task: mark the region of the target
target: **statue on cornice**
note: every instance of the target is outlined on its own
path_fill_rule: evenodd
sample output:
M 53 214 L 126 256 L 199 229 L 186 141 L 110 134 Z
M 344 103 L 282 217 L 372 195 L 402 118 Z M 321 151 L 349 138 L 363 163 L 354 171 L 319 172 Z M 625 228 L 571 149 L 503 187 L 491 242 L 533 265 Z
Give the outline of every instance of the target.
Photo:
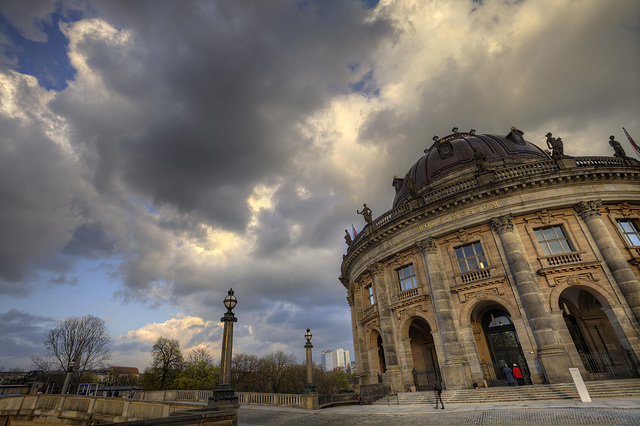
M 371 225 L 373 221 L 372 218 L 372 212 L 370 208 L 368 208 L 366 204 L 363 204 L 363 210 L 361 211 L 356 210 L 357 214 L 362 214 L 367 224 Z
M 561 138 L 553 138 L 551 132 L 546 133 L 546 142 L 549 149 L 552 149 L 552 158 L 556 160 L 560 159 L 560 158 L 564 157 L 563 147 L 563 143 Z
M 352 243 L 353 242 L 351 237 L 348 231 L 346 230 L 345 229 L 345 234 L 344 238 L 347 245 L 350 246 Z
M 615 136 L 611 135 L 609 138 L 609 143 L 614 149 L 614 157 L 623 159 L 626 158 L 626 154 L 624 150 L 619 142 L 615 140 Z
M 411 177 L 407 175 L 405 179 L 406 184 L 409 192 L 412 197 L 413 197 L 417 196 L 418 192 L 418 190 L 415 182 Z
M 488 170 L 486 164 L 486 155 L 484 152 L 480 151 L 474 147 L 472 148 L 474 153 L 473 157 L 476 163 L 477 168 L 479 173 L 482 173 L 487 171 Z

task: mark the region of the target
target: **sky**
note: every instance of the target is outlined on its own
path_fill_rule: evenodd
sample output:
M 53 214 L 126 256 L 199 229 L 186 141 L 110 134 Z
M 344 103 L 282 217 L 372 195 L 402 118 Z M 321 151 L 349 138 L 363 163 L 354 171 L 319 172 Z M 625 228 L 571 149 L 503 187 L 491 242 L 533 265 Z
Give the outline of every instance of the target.
M 376 218 L 392 208 L 394 175 L 403 176 L 431 144 L 433 135 L 446 136 L 455 127 L 505 135 L 516 125 L 527 140 L 544 148 L 547 131 L 564 141 L 566 155 L 613 155 L 608 135 L 615 135 L 630 156 L 634 155 L 621 127 L 640 141 L 640 2 L 633 0 L 367 0 L 180 1 L 0 0 L 0 347 L 0 368 L 31 369 L 30 356 L 44 353 L 43 335 L 66 317 L 93 315 L 105 320 L 113 339 L 111 365 L 148 367 L 152 343 L 161 336 L 179 340 L 185 354 L 195 348 L 207 348 L 219 360 L 222 332 L 223 299 L 230 287 L 236 294 L 233 352 L 262 356 L 280 349 L 304 361 L 305 328 L 311 328 L 314 361 L 319 362 L 321 350 L 344 348 L 353 352 L 350 310 L 339 278 L 346 229 L 362 229 L 365 220 L 355 212 L 366 202 Z

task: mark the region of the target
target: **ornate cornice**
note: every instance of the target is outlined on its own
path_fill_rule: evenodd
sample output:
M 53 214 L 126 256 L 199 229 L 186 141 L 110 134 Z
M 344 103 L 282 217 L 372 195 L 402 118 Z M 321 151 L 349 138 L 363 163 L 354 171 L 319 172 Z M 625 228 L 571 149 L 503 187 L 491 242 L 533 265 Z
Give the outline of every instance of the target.
M 500 235 L 506 232 L 513 232 L 513 226 L 514 228 L 512 216 L 511 214 L 501 216 L 497 217 L 491 219 L 490 223 L 493 231 L 499 235 Z
M 400 205 L 375 219 L 373 225 L 368 227 L 368 232 L 359 234 L 352 244 L 343 258 L 341 269 L 345 276 L 349 276 L 354 263 L 362 254 L 367 252 L 378 243 L 404 231 L 408 227 L 444 214 L 451 209 L 472 206 L 480 200 L 486 202 L 506 196 L 513 192 L 521 192 L 524 188 L 533 190 L 547 188 L 557 185 L 586 184 L 590 182 L 640 182 L 640 168 L 637 161 L 629 165 L 616 158 L 610 157 L 576 157 L 576 167 L 559 169 L 553 160 L 547 160 L 505 167 L 496 171 L 496 179 L 489 184 L 478 186 L 474 178 L 443 185 L 434 185 L 430 188 L 420 188 L 422 197 Z M 466 185 L 467 180 L 474 184 Z
M 471 284 L 465 284 L 456 286 L 451 288 L 451 293 L 455 294 L 461 292 L 467 291 L 472 289 L 494 285 L 501 284 L 506 281 L 506 276 L 502 276 L 480 281 L 478 281 Z
M 539 269 L 537 272 L 538 275 L 543 276 L 552 274 L 561 273 L 572 272 L 581 270 L 594 269 L 599 268 L 602 262 L 597 261 L 593 262 L 587 262 L 557 266 Z
M 428 238 L 420 241 L 417 241 L 415 244 L 417 248 L 425 253 L 430 254 L 438 253 L 437 252 L 438 247 L 436 242 L 433 238 L 429 237 Z
M 592 200 L 588 201 L 583 201 L 574 206 L 575 211 L 579 214 L 584 221 L 590 220 L 590 219 L 601 216 L 600 209 L 602 205 L 601 200 Z

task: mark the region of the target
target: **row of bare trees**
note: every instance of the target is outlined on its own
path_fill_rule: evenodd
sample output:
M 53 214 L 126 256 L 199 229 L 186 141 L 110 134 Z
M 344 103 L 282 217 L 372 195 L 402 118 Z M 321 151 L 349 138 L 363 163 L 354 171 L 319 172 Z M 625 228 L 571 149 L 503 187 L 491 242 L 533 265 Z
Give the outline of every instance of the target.
M 111 340 L 104 320 L 89 315 L 82 317 L 66 318 L 59 326 L 49 331 L 44 340 L 46 352 L 44 356 L 32 356 L 32 362 L 35 368 L 51 374 L 62 373 L 71 370 L 84 381 L 93 381 L 90 377 L 92 369 L 105 368 L 111 355 L 109 347 Z M 152 363 L 145 371 L 138 383 L 130 383 L 136 381 L 133 376 L 107 378 L 111 384 L 124 384 L 123 380 L 129 385 L 142 384 L 145 390 L 176 389 L 214 389 L 218 382 L 220 373 L 219 367 L 207 350 L 200 348 L 190 351 L 185 358 L 177 340 L 159 337 L 152 347 Z M 231 385 L 238 391 L 276 393 L 300 393 L 306 384 L 306 365 L 297 363 L 293 355 L 278 351 L 261 357 L 245 354 L 236 354 L 232 360 Z M 330 393 L 350 388 L 351 375 L 341 371 L 325 372 L 314 365 L 314 381 L 320 393 Z
M 220 372 L 210 353 L 204 349 L 198 349 L 189 353 L 185 361 L 178 341 L 160 337 L 156 341 L 152 349 L 152 365 L 144 371 L 141 382 L 145 390 L 176 389 L 214 389 L 218 382 Z M 231 384 L 237 392 L 291 393 L 300 393 L 306 384 L 306 366 L 296 362 L 294 355 L 278 351 L 261 357 L 245 354 L 236 354 L 232 360 Z M 352 376 L 342 371 L 326 372 L 314 366 L 314 380 L 320 393 L 331 393 L 351 388 Z

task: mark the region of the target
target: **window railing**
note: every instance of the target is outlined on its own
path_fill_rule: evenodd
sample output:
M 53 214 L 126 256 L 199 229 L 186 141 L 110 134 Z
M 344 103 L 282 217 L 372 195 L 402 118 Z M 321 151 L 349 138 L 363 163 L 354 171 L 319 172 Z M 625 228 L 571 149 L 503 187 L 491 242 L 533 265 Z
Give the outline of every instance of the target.
M 547 264 L 545 266 L 551 267 L 556 266 L 569 264 L 581 262 L 582 260 L 581 254 L 577 252 L 572 252 L 574 253 L 569 253 L 547 256 L 541 259 Z
M 372 315 L 376 312 L 377 312 L 376 305 L 374 304 L 364 309 L 364 318 L 366 318 Z
M 401 292 L 397 294 L 397 299 L 398 301 L 402 301 L 410 299 L 418 296 L 421 294 L 420 287 L 416 287 L 402 291 Z
M 491 272 L 490 268 L 484 268 L 465 273 L 460 276 L 460 280 L 463 284 L 468 283 L 474 281 L 485 279 L 491 277 Z

